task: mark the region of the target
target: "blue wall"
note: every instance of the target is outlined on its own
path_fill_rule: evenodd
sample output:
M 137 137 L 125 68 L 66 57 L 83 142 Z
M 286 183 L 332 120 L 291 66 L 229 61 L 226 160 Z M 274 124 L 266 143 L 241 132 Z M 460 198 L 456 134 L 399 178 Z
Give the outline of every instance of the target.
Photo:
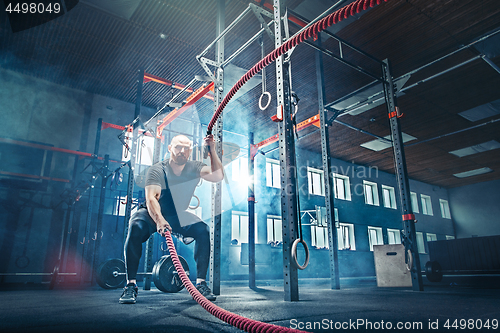
M 354 225 L 355 241 L 356 249 L 339 251 L 339 267 L 341 276 L 375 276 L 373 253 L 369 250 L 368 226 L 381 227 L 383 232 L 384 244 L 388 244 L 387 229 L 402 229 L 401 212 L 397 209 L 387 208 L 383 206 L 381 185 L 395 187 L 396 183 L 394 175 L 379 171 L 376 167 L 360 166 L 332 158 L 332 172 L 350 177 L 351 201 L 335 199 L 335 206 L 339 212 L 339 219 L 341 223 L 349 223 Z M 415 214 L 417 219 L 416 230 L 423 233 L 425 250 L 427 253 L 426 233 L 436 234 L 438 241 L 454 234 L 452 219 L 445 219 L 441 217 L 439 199 L 448 200 L 448 193 L 446 189 L 415 181 L 410 179 L 410 189 L 418 195 L 420 213 Z M 258 243 L 265 244 L 267 240 L 267 215 L 280 215 L 280 190 L 266 186 L 265 171 L 265 165 L 266 157 L 274 158 L 270 156 L 257 155 L 255 165 L 256 184 L 255 189 L 258 230 Z M 301 211 L 314 210 L 315 205 L 325 206 L 324 196 L 308 195 L 307 167 L 322 169 L 320 154 L 313 153 L 305 150 L 298 150 L 297 154 Z M 298 272 L 300 277 L 329 277 L 329 249 L 316 249 L 311 246 L 311 230 L 309 226 L 303 226 L 303 235 L 311 250 L 311 258 L 310 265 L 306 270 Z M 282 275 L 282 255 L 281 249 L 272 248 L 269 244 L 269 251 L 273 251 L 273 262 L 269 265 L 256 265 L 257 278 L 278 277 Z M 237 265 L 240 245 L 228 245 L 231 238 L 226 238 L 222 243 L 229 246 L 231 254 L 231 264 L 226 267 L 226 278 L 236 278 L 246 276 L 249 266 Z M 363 180 L 371 181 L 378 184 L 378 192 L 380 200 L 380 206 L 374 206 L 365 204 L 363 188 Z M 230 181 L 230 186 L 239 190 L 233 192 L 240 193 L 238 203 L 233 209 L 237 211 L 247 211 L 247 202 L 240 199 L 246 198 L 246 188 L 235 182 Z M 433 211 L 432 216 L 422 214 L 420 199 L 420 194 L 430 195 Z M 421 256 L 422 266 L 428 259 L 428 254 L 424 252 Z M 304 224 L 310 223 L 308 216 L 303 219 Z M 229 165 L 227 172 L 231 180 L 231 169 Z M 229 224 L 226 229 L 231 229 Z
M 2 136 L 17 140 L 35 141 L 57 147 L 93 153 L 98 119 L 114 124 L 125 125 L 133 120 L 135 105 L 97 95 L 74 90 L 5 70 L 0 70 L 2 115 L 7 115 L 5 128 Z M 45 192 L 36 194 L 0 187 L 0 194 L 4 204 L 0 209 L 0 229 L 4 236 L 0 238 L 0 250 L 11 255 L 2 257 L 0 267 L 2 271 L 48 272 L 52 270 L 60 241 L 60 233 L 65 213 L 64 205 L 55 210 L 51 208 L 61 200 L 60 194 L 70 187 L 70 183 L 50 182 Z M 340 222 L 354 224 L 356 250 L 339 251 L 340 276 L 371 276 L 375 274 L 372 253 L 369 249 L 367 226 L 381 227 L 387 244 L 387 228 L 402 229 L 400 210 L 383 207 L 381 185 L 395 186 L 395 176 L 376 169 L 332 159 L 333 172 L 349 176 L 352 201 L 335 200 L 335 206 L 339 211 Z M 488 207 L 493 214 L 480 219 L 484 230 L 493 228 L 498 198 L 498 182 L 450 190 L 450 198 L 446 189 L 410 180 L 410 189 L 419 195 L 419 208 L 421 213 L 420 194 L 431 195 L 434 216 L 417 213 L 417 232 L 433 233 L 440 239 L 455 234 L 452 220 L 440 218 L 439 199 L 449 199 L 453 218 L 458 221 L 460 234 L 468 236 L 475 216 Z M 267 187 L 265 177 L 265 159 L 276 157 L 277 151 L 266 156 L 257 155 L 255 184 L 257 222 L 259 251 L 266 251 L 266 264 L 257 265 L 257 278 L 282 277 L 282 251 L 267 244 L 267 215 L 280 216 L 280 190 Z M 222 279 L 245 278 L 249 267 L 241 264 L 241 244 L 231 246 L 231 220 L 233 211 L 247 212 L 247 187 L 231 179 L 231 165 L 226 166 L 227 182 L 223 182 L 222 213 Z M 114 215 L 113 206 L 126 189 L 125 183 L 110 191 L 108 184 L 100 258 L 122 257 L 124 217 Z M 76 204 L 69 235 L 66 272 L 89 264 L 81 259 L 88 205 L 88 192 Z M 315 205 L 324 206 L 324 196 L 307 195 L 307 167 L 322 168 L 320 155 L 303 150 L 297 150 L 301 211 L 314 209 Z M 73 155 L 54 152 L 50 168 L 50 176 L 72 180 L 75 162 L 78 168 L 76 180 L 88 180 L 90 167 L 82 171 L 89 163 L 89 159 L 78 159 Z M 325 249 L 312 249 L 310 226 L 303 226 L 303 235 L 311 250 L 310 267 L 298 273 L 300 277 L 329 277 L 329 251 Z M 117 137 L 119 131 L 112 129 L 102 130 L 99 155 L 109 154 L 111 159 L 120 161 L 122 146 Z M 205 181 L 195 193 L 200 197 L 203 217 L 209 224 L 211 212 L 211 185 Z M 362 187 L 363 179 L 377 183 L 381 206 L 365 205 Z M 190 267 L 195 268 L 192 256 L 193 244 L 186 246 L 179 244 L 179 251 L 188 261 Z M 240 147 L 247 146 L 247 138 L 225 132 L 224 141 L 236 143 Z M 492 201 L 470 201 L 484 191 L 491 194 Z M 29 265 L 20 268 L 15 261 L 24 255 L 30 259 Z M 178 123 L 170 129 L 191 132 L 190 125 Z M 141 108 L 142 120 L 148 120 L 155 110 Z M 92 222 L 95 226 L 98 197 L 92 199 L 94 210 Z M 155 259 L 166 253 L 158 245 L 155 250 Z M 143 197 L 143 188 L 136 187 L 136 197 Z M 424 253 L 420 261 L 425 265 L 426 257 Z M 113 162 L 109 168 L 114 169 L 119 165 Z M 303 224 L 311 223 L 306 215 Z M 29 198 L 30 205 L 22 205 Z M 189 118 L 196 120 L 196 113 Z M 128 171 L 124 168 L 124 180 Z M 162 240 L 155 236 L 157 244 Z M 247 156 L 243 150 L 240 155 Z
M 464 238 L 474 236 L 479 236 L 500 235 L 500 180 L 497 180 L 449 189 L 450 202 L 450 206 L 452 217 L 455 222 L 457 237 Z

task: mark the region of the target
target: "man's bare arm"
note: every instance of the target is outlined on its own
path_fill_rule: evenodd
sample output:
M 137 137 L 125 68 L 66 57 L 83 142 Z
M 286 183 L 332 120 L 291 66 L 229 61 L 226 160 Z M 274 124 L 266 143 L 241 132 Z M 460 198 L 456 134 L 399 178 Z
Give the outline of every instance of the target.
M 164 235 L 163 230 L 168 229 L 171 233 L 172 228 L 162 215 L 159 200 L 161 192 L 161 186 L 157 185 L 147 185 L 145 188 L 146 204 L 149 214 L 157 226 L 157 230 L 163 237 Z
M 201 169 L 200 173 L 200 177 L 205 180 L 212 182 L 218 182 L 224 179 L 224 172 L 222 163 L 219 158 L 215 150 L 215 143 L 212 134 L 205 138 L 205 142 L 210 148 L 210 154 L 211 166 L 205 166 Z

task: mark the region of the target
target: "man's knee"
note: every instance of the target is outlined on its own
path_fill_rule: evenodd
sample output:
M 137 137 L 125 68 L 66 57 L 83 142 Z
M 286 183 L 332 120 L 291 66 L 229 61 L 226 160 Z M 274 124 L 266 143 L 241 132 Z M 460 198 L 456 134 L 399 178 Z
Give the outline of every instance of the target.
M 151 231 L 147 224 L 149 222 L 139 219 L 131 219 L 129 224 L 128 237 L 132 240 L 137 241 L 141 240 L 141 243 L 148 239 L 152 232 Z

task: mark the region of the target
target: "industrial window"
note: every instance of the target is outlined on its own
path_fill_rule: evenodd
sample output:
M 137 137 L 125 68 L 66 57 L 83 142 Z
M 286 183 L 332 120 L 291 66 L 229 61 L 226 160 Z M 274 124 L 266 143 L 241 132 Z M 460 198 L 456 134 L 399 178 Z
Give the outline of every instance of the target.
M 413 213 L 419 213 L 419 209 L 418 202 L 417 194 L 414 192 L 410 192 L 411 201 L 411 205 Z
M 328 228 L 323 226 L 319 226 L 313 225 L 311 227 L 311 246 L 312 246 L 318 249 L 327 248 L 329 248 L 328 235 Z
M 155 139 L 150 136 L 143 135 L 139 137 L 137 142 L 136 159 L 136 164 L 142 165 L 146 165 L 151 166 L 153 163 L 153 158 Z M 122 152 L 122 161 L 126 162 L 130 160 L 130 153 L 129 149 L 132 143 L 132 132 L 125 132 L 125 142 L 127 146 L 123 145 Z
M 427 242 L 436 241 L 437 241 L 437 235 L 432 233 L 426 233 Z
M 401 244 L 401 235 L 400 230 L 396 229 L 387 229 L 388 237 L 388 244 Z
M 450 235 L 446 235 L 446 240 L 451 240 L 455 239 L 455 237 Z
M 121 216 L 125 216 L 126 211 L 127 197 L 128 196 L 117 196 L 115 197 L 114 210 L 114 215 Z M 135 213 L 138 208 L 138 204 L 136 200 L 132 202 L 131 213 L 131 214 Z
M 282 242 L 282 221 L 280 217 L 271 216 L 267 216 L 267 242 L 268 244 L 272 242 Z
M 385 186 L 387 185 L 382 185 L 382 190 L 384 207 L 389 208 L 395 209 L 397 208 L 396 204 L 395 191 L 393 187 Z
M 354 224 L 340 223 L 339 228 L 337 228 L 338 245 L 338 249 L 341 250 L 356 250 L 355 244 L 354 231 Z
M 422 212 L 425 215 L 433 215 L 433 211 L 431 201 L 431 197 L 426 195 L 421 194 Z
M 419 253 L 424 254 L 426 253 L 425 250 L 423 235 L 423 233 L 421 232 L 416 232 L 416 234 L 417 248 Z
M 351 196 L 350 185 L 349 177 L 337 174 L 332 174 L 333 178 L 334 188 L 334 194 L 335 198 L 345 200 L 351 200 Z
M 311 168 L 308 167 L 308 181 L 309 193 L 315 195 L 324 195 L 324 175 L 322 170 L 315 169 Z
M 249 223 L 248 214 L 244 212 L 234 212 L 234 210 L 232 214 L 231 233 L 231 240 L 233 241 L 237 240 L 237 244 L 248 243 L 248 239 Z M 257 218 L 255 215 L 255 235 L 257 241 Z
M 280 166 L 278 161 L 276 160 L 270 159 L 266 159 L 266 184 L 268 187 L 281 188 L 280 181 L 281 176 L 280 173 Z
M 365 198 L 365 203 L 369 205 L 374 205 L 379 206 L 379 199 L 377 187 L 377 184 L 372 182 L 367 181 L 363 181 L 364 192 Z
M 369 243 L 370 247 L 370 251 L 373 251 L 373 246 L 376 245 L 384 245 L 382 233 L 382 228 L 378 227 L 373 227 L 369 226 L 368 229 Z
M 441 214 L 442 218 L 451 219 L 451 218 L 448 201 L 443 199 L 439 199 L 440 204 Z
M 232 180 L 234 181 L 243 182 L 247 182 L 249 177 L 248 172 L 248 158 L 244 157 L 240 157 L 238 158 L 232 162 Z
M 345 223 L 340 223 L 337 228 L 338 248 L 340 250 L 355 250 L 354 225 Z M 328 226 L 311 225 L 311 246 L 320 249 L 324 248 L 329 249 Z

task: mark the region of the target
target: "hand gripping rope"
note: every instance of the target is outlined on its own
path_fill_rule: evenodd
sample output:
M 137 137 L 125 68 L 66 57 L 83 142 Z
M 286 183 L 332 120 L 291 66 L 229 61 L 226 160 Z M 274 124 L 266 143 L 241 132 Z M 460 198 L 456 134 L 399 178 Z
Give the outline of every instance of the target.
M 179 276 L 184 285 L 193 298 L 197 302 L 206 310 L 211 314 L 237 328 L 244 331 L 249 332 L 305 332 L 302 331 L 262 322 L 243 317 L 239 315 L 232 313 L 217 306 L 203 296 L 190 281 L 189 278 L 184 270 L 176 252 L 172 237 L 169 231 L 165 229 L 165 235 L 166 241 L 172 261 Z
M 308 38 L 313 36 L 326 29 L 332 25 L 337 23 L 368 8 L 377 5 L 388 0 L 358 0 L 325 17 L 300 33 L 295 35 L 276 49 L 270 53 L 256 64 L 244 75 L 238 80 L 221 102 L 213 116 L 207 128 L 207 135 L 210 135 L 215 124 L 218 118 L 226 106 L 239 89 L 251 78 L 265 67 L 274 62 L 279 57 Z

